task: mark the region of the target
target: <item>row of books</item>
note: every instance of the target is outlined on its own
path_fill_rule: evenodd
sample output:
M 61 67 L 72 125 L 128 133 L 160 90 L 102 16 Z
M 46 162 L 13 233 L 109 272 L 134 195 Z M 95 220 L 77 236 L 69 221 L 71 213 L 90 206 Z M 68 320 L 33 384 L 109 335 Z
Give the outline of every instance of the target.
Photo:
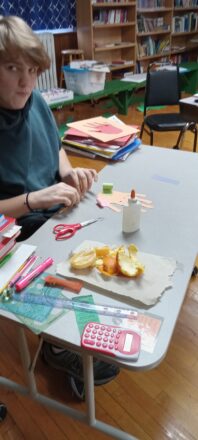
M 167 5 L 165 5 L 165 0 L 137 0 L 137 8 L 140 9 L 149 9 L 163 8 Z
M 72 151 L 78 154 L 87 156 L 93 158 L 97 156 L 110 160 L 124 160 L 135 150 L 139 147 L 140 141 L 138 138 L 139 128 L 135 126 L 130 126 L 124 123 L 114 115 L 110 118 L 98 117 L 88 119 L 67 124 L 68 128 L 63 137 L 62 141 L 66 150 Z
M 191 12 L 189 13 L 184 15 L 174 16 L 172 22 L 172 29 L 174 33 L 184 32 L 188 32 L 198 30 L 198 13 Z
M 16 243 L 16 239 L 20 234 L 21 227 L 17 225 L 16 226 L 16 221 L 15 219 L 11 217 L 5 216 L 2 214 L 0 214 L 0 266 L 3 264 L 4 260 L 14 247 Z
M 111 9 L 109 10 L 100 10 L 94 11 L 93 20 L 95 25 L 96 24 L 105 24 L 126 23 L 128 20 L 128 14 L 126 9 Z
M 138 52 L 138 57 L 153 56 L 151 55 L 159 54 L 163 54 L 170 51 L 170 40 L 169 38 L 161 39 L 155 39 L 150 36 L 147 37 L 143 38 L 142 37 L 141 42 L 139 42 L 137 46 Z
M 164 16 L 152 18 L 143 16 L 145 15 L 139 14 L 137 18 L 137 32 L 143 33 L 144 32 L 161 31 L 159 30 L 168 31 L 170 30 L 170 25 L 166 24 L 163 17 Z
M 124 3 L 124 2 L 126 3 L 130 0 L 92 0 L 92 4 L 101 3 L 120 3 L 120 2 Z
M 198 0 L 174 0 L 174 7 L 183 7 L 185 8 L 190 7 L 198 7 Z

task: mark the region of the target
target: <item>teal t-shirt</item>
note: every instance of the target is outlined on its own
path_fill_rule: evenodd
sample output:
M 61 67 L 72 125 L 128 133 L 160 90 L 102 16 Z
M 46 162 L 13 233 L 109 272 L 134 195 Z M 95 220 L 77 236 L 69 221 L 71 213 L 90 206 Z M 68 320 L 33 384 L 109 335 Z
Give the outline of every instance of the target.
M 0 108 L 0 199 L 7 199 L 25 193 L 41 189 L 59 182 L 59 151 L 61 145 L 56 124 L 51 111 L 38 90 L 34 90 L 30 98 L 22 110 L 8 110 Z

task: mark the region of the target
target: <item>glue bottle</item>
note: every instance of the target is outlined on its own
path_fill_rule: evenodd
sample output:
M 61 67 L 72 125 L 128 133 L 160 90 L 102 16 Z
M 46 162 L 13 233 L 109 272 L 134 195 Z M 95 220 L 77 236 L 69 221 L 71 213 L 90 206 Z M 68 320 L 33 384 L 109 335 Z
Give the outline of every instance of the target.
M 124 233 L 131 233 L 137 231 L 140 227 L 141 204 L 136 197 L 135 190 L 132 190 L 131 193 L 130 197 L 128 200 L 128 205 L 123 208 L 123 210 L 122 229 Z

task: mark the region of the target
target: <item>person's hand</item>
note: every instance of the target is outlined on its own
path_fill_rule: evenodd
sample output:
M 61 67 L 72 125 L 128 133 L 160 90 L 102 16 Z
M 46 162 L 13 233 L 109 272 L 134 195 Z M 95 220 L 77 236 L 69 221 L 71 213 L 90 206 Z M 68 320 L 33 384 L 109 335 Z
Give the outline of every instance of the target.
M 64 177 L 64 182 L 65 182 L 75 188 L 76 188 L 81 197 L 90 189 L 94 181 L 97 181 L 97 177 L 98 177 L 97 173 L 94 169 L 82 168 L 75 168 L 68 171 L 68 172 Z
M 80 195 L 77 189 L 63 182 L 54 185 L 34 192 L 30 192 L 28 199 L 30 205 L 32 209 L 47 209 L 57 205 L 61 204 L 67 207 L 72 207 L 80 202 Z

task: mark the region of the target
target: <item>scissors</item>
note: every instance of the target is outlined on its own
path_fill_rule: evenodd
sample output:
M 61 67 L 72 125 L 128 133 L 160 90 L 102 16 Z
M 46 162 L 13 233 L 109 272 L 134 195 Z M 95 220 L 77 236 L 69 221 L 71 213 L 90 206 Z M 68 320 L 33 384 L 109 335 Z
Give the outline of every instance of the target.
M 98 217 L 100 218 L 92 219 L 80 223 L 70 224 L 60 224 L 56 225 L 53 229 L 53 233 L 56 235 L 55 239 L 58 240 L 62 240 L 71 238 L 77 231 L 78 230 L 90 224 L 94 223 L 103 219 L 102 217 Z

